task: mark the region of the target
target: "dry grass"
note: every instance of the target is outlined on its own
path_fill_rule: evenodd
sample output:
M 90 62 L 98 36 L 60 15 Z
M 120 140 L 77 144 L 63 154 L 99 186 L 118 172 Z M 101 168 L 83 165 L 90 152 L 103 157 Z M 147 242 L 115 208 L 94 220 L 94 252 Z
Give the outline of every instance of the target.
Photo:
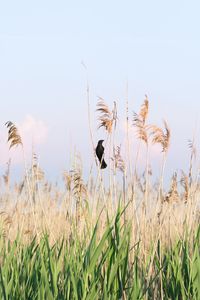
M 39 240 L 45 230 L 48 234 L 52 243 L 64 236 L 68 240 L 73 233 L 76 227 L 79 234 L 83 239 L 85 231 L 92 229 L 101 212 L 99 234 L 101 234 L 106 226 L 107 218 L 107 212 L 111 219 L 116 214 L 117 208 L 117 203 L 113 206 L 112 200 L 109 193 L 105 193 L 106 208 L 102 198 L 97 195 L 95 200 L 88 192 L 86 197 L 81 193 L 85 192 L 80 181 L 79 175 L 73 174 L 75 183 L 73 190 L 57 191 L 55 186 L 51 191 L 45 190 L 45 183 L 36 194 L 33 215 L 32 207 L 26 199 L 25 191 L 16 195 L 16 191 L 10 194 L 10 200 L 1 195 L 1 211 L 0 218 L 1 230 L 5 238 L 14 241 L 19 231 L 25 243 L 31 241 L 35 235 Z M 132 230 L 132 243 L 134 244 L 140 241 L 143 248 L 143 253 L 148 253 L 153 240 L 155 243 L 159 238 L 165 247 L 172 245 L 177 238 L 184 238 L 186 230 L 190 232 L 192 240 L 193 233 L 199 224 L 199 204 L 200 190 L 196 191 L 185 203 L 185 198 L 177 197 L 175 179 L 174 180 L 169 194 L 166 198 L 161 211 L 159 206 L 157 206 L 157 195 L 155 191 L 149 191 L 149 200 L 147 204 L 147 214 L 143 215 L 141 204 L 142 196 L 138 190 L 137 196 L 137 221 L 133 212 L 134 208 L 132 202 L 130 202 L 126 211 L 126 222 L 131 222 Z M 126 192 L 127 200 L 131 195 L 131 190 Z M 120 189 L 116 192 L 120 193 Z
M 189 175 L 183 172 L 181 178 L 177 178 L 177 173 L 173 176 L 170 191 L 163 191 L 164 170 L 167 154 L 170 144 L 170 130 L 166 121 L 164 121 L 164 129 L 147 124 L 147 117 L 149 113 L 149 102 L 146 96 L 139 113 L 134 113 L 133 124 L 137 130 L 136 137 L 148 146 L 145 175 L 143 179 L 138 177 L 136 171 L 133 179 L 127 170 L 130 162 L 124 159 L 119 146 L 115 146 L 115 135 L 117 116 L 116 102 L 111 111 L 101 97 L 96 105 L 99 115 L 99 127 L 103 127 L 109 135 L 113 135 L 110 139 L 110 183 L 108 187 L 104 186 L 99 170 L 96 178 L 90 177 L 87 183 L 82 176 L 82 168 L 80 164 L 76 164 L 70 171 L 63 172 L 63 187 L 59 188 L 46 181 L 44 171 L 40 168 L 36 154 L 33 155 L 31 168 L 25 169 L 25 176 L 14 187 L 10 187 L 10 161 L 4 177 L 0 203 L 0 229 L 6 239 L 13 241 L 19 231 L 25 242 L 31 240 L 35 235 L 39 239 L 44 231 L 48 232 L 51 243 L 62 237 L 69 239 L 77 228 L 80 237 L 85 238 L 85 232 L 92 229 L 100 214 L 100 224 L 99 233 L 104 230 L 108 217 L 115 217 L 119 202 L 124 206 L 128 205 L 124 222 L 130 222 L 132 227 L 132 243 L 141 242 L 145 259 L 151 244 L 161 238 L 164 246 L 170 246 L 176 238 L 184 238 L 185 231 L 194 232 L 199 222 L 199 203 L 200 189 L 198 181 L 193 179 L 192 173 L 194 158 L 194 146 L 192 146 Z M 152 186 L 148 179 L 150 173 L 149 164 L 149 149 L 156 143 L 162 146 L 163 160 L 159 181 Z M 8 134 L 8 141 L 11 147 L 23 144 L 21 138 L 15 125 L 11 122 L 7 122 Z M 121 173 L 122 177 L 117 175 L 117 170 Z M 137 166 L 137 161 L 130 163 Z M 134 179 L 134 194 L 133 191 L 133 181 Z M 125 157 L 130 159 L 126 153 Z

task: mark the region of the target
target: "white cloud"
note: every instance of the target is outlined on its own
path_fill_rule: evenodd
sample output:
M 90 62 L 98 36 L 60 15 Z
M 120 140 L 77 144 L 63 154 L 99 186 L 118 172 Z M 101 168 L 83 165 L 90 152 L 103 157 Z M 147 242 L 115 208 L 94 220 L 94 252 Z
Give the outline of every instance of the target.
M 47 135 L 48 130 L 46 125 L 42 120 L 38 120 L 33 117 L 34 116 L 28 115 L 27 115 L 24 120 L 20 125 L 19 123 L 19 131 L 22 137 L 23 143 L 27 144 L 27 142 L 32 144 L 38 145 L 43 143 L 46 141 Z

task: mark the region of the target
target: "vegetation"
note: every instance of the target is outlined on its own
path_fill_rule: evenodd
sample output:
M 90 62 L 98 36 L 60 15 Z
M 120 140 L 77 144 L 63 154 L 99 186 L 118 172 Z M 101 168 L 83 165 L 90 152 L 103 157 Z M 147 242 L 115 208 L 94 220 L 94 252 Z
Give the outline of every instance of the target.
M 88 87 L 88 110 L 91 140 L 98 172 L 95 174 L 91 173 L 87 181 L 82 176 L 81 158 L 76 155 L 71 170 L 63 172 L 64 188 L 48 182 L 43 171 L 39 165 L 37 155 L 33 153 L 30 167 L 27 163 L 24 155 L 24 178 L 13 186 L 10 182 L 10 160 L 1 185 L 0 204 L 0 299 L 145 299 L 200 299 L 200 221 L 199 198 L 200 194 L 199 171 L 195 166 L 196 149 L 194 140 L 189 143 L 190 155 L 188 172 L 182 170 L 180 179 L 178 173 L 173 174 L 170 188 L 167 192 L 164 187 L 165 169 L 171 134 L 168 124 L 165 120 L 163 129 L 148 123 L 149 103 L 147 96 L 139 112 L 133 114 L 133 121 L 130 123 L 128 103 L 127 99 L 126 134 L 126 144 L 124 148 L 116 144 L 116 137 L 118 120 L 117 105 L 115 101 L 111 110 L 102 98 L 98 100 L 97 109 L 99 123 L 97 128 L 103 128 L 106 134 L 105 143 L 109 159 L 109 166 L 106 170 L 109 175 L 109 184 L 105 185 L 103 175 L 95 156 L 95 143 L 91 126 L 89 92 Z M 156 144 L 161 146 L 162 155 L 160 177 L 155 184 L 151 184 L 150 150 Z M 12 122 L 7 122 L 9 148 L 20 147 L 24 154 L 23 141 L 17 128 Z M 143 175 L 139 175 L 139 158 L 141 151 L 145 151 L 145 162 Z M 133 162 L 131 136 L 133 130 L 138 141 L 135 145 L 135 159 Z
M 1 237 L 0 293 L 2 299 L 124 299 L 162 299 L 199 299 L 200 291 L 199 283 L 200 269 L 199 241 L 200 235 L 200 229 L 196 232 L 192 243 L 187 235 L 184 240 L 179 240 L 170 248 L 162 249 L 161 239 L 157 241 L 156 245 L 150 249 L 145 261 L 140 250 L 140 242 L 131 247 L 131 227 L 129 223 L 124 227 L 120 225 L 120 210 L 113 221 L 107 220 L 107 224 L 102 235 L 98 238 L 98 221 L 92 233 L 85 236 L 91 240 L 87 242 L 79 237 L 75 230 L 74 235 L 67 241 L 63 238 L 50 247 L 48 235 L 44 235 L 38 243 L 35 238 L 27 245 L 23 245 L 19 237 L 12 243 Z

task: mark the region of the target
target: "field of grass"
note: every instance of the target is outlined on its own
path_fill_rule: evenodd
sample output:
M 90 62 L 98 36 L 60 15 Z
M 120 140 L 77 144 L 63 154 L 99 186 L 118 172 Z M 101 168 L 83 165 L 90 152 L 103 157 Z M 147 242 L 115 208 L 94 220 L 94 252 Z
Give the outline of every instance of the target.
M 189 170 L 182 173 L 180 179 L 175 172 L 172 177 L 170 189 L 165 192 L 164 185 L 166 158 L 170 144 L 170 130 L 166 121 L 163 129 L 146 123 L 149 110 L 149 103 L 146 97 L 139 113 L 134 113 L 132 122 L 127 116 L 127 126 L 126 151 L 122 153 L 121 148 L 116 146 L 115 135 L 118 121 L 116 102 L 111 110 L 101 98 L 96 106 L 99 114 L 99 126 L 104 128 L 107 137 L 105 142 L 111 158 L 107 170 L 109 183 L 105 184 L 103 175 L 95 156 L 97 175 L 90 174 L 87 180 L 83 178 L 80 160 L 76 158 L 71 170 L 63 172 L 63 187 L 49 183 L 39 165 L 37 157 L 34 153 L 30 168 L 24 158 L 24 177 L 14 185 L 10 185 L 10 162 L 1 182 L 0 207 L 0 299 L 145 299 L 200 299 L 200 198 L 199 171 L 195 166 L 195 144 L 193 140 L 189 145 L 190 153 Z M 160 177 L 156 183 L 152 184 L 150 179 L 151 173 L 149 153 L 154 144 L 161 145 L 162 162 L 160 168 Z M 24 153 L 22 138 L 15 125 L 8 121 L 8 142 L 11 148 L 18 145 Z M 136 136 L 139 141 L 134 162 L 130 155 L 130 139 L 129 132 L 130 122 L 135 129 Z M 146 150 L 144 175 L 140 178 L 138 157 L 143 145 Z M 90 125 L 91 141 L 94 149 L 93 133 Z M 90 107 L 88 98 L 89 118 L 90 122 Z

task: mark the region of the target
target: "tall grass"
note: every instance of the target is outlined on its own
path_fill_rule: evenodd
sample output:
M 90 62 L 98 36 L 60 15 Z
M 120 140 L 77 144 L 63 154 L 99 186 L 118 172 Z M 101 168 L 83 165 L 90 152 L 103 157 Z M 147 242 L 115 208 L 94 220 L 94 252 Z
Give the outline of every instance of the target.
M 0 291 L 1 299 L 125 299 L 160 299 L 163 294 L 165 299 L 199 299 L 200 294 L 199 279 L 200 257 L 199 248 L 200 228 L 196 231 L 193 240 L 186 234 L 184 239 L 177 240 L 172 247 L 164 248 L 159 238 L 155 245 L 151 245 L 146 261 L 143 260 L 143 256 L 141 252 L 140 241 L 136 245 L 131 245 L 131 223 L 122 226 L 121 213 L 119 209 L 113 221 L 108 218 L 103 232 L 99 235 L 99 220 L 96 224 L 92 232 L 84 232 L 84 239 L 79 237 L 79 232 L 75 230 L 69 240 L 61 239 L 54 244 L 50 245 L 48 234 L 44 234 L 38 242 L 35 237 L 29 244 L 23 244 L 19 235 L 12 243 L 1 236 L 0 240 L 1 246 Z
M 132 126 L 136 133 L 135 138 L 139 140 L 135 161 L 133 161 L 131 153 L 131 137 L 128 99 L 126 99 L 126 154 L 122 145 L 118 145 L 116 135 L 119 123 L 116 101 L 111 110 L 102 98 L 97 101 L 98 127 L 103 129 L 102 134 L 105 134 L 106 150 L 109 155 L 109 186 L 104 185 L 104 176 L 96 161 L 97 175 L 91 173 L 88 179 L 83 178 L 81 159 L 76 155 L 71 169 L 63 172 L 63 187 L 48 182 L 45 178 L 45 174 L 39 165 L 37 156 L 34 152 L 29 166 L 24 155 L 24 177 L 13 186 L 10 182 L 10 170 L 11 162 L 9 161 L 4 175 L 0 193 L 0 299 L 200 299 L 199 283 L 200 279 L 200 231 L 199 222 L 200 218 L 199 203 L 200 191 L 198 170 L 195 166 L 195 142 L 189 143 L 190 155 L 188 171 L 181 171 L 181 177 L 177 173 L 173 174 L 169 191 L 164 189 L 165 169 L 171 134 L 168 124 L 164 120 L 164 129 L 148 123 L 149 101 L 147 96 L 138 113 L 134 113 Z M 162 162 L 160 168 L 160 176 L 156 183 L 151 184 L 150 152 L 156 143 L 161 146 Z M 24 154 L 24 145 L 17 127 L 11 122 L 7 122 L 9 147 L 20 146 Z M 146 148 L 146 160 L 143 176 L 139 176 L 139 157 L 143 144 Z M 93 153 L 95 147 L 94 134 L 89 120 Z M 88 115 L 90 119 L 90 102 L 89 87 L 87 87 Z

